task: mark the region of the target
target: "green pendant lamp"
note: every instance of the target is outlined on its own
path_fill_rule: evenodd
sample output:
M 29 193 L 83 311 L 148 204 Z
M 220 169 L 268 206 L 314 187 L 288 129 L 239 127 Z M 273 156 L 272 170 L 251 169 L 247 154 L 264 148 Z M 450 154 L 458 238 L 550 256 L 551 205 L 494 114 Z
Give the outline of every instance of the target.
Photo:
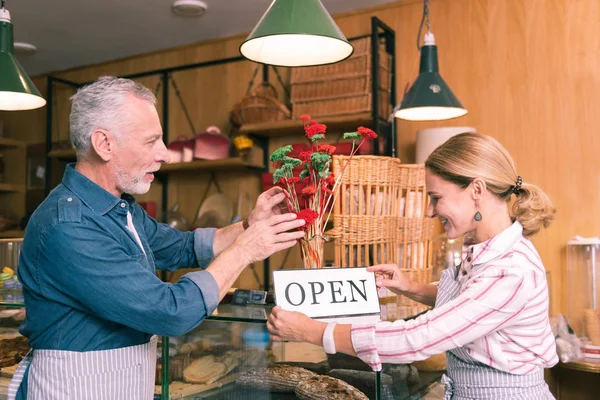
M 260 63 L 278 66 L 296 67 L 320 65 L 335 63 L 350 57 L 354 49 L 337 26 L 330 15 L 319 0 L 274 0 L 254 29 L 240 47 L 240 53 L 249 60 Z
M 455 118 L 466 115 L 468 111 L 461 104 L 439 73 L 437 49 L 433 35 L 430 31 L 428 0 L 425 0 L 423 20 L 427 20 L 427 31 L 425 35 L 424 44 L 420 49 L 421 54 L 419 76 L 405 95 L 394 116 L 405 120 L 420 121 L 443 120 Z M 419 38 L 422 26 L 423 21 L 419 30 Z
M 0 9 L 0 110 L 6 110 L 10 111 L 19 110 L 27 110 L 39 108 L 44 106 L 46 102 L 14 56 L 13 31 L 13 27 L 10 17 L 10 13 L 4 7 L 4 1 L 2 1 L 2 6 Z

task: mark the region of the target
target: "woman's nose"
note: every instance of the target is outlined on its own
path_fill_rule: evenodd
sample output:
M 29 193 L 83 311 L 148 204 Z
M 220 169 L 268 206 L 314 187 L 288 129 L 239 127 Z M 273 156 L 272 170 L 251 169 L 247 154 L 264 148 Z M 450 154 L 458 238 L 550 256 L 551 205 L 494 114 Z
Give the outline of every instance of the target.
M 427 216 L 430 218 L 434 218 L 436 215 L 435 208 L 432 203 L 429 203 L 427 210 Z

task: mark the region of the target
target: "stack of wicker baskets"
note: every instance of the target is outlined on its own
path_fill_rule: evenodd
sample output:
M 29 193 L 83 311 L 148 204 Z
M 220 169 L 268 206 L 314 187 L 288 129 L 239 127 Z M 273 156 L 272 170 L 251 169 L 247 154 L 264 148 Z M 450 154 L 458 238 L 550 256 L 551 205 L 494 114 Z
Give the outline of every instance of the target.
M 334 208 L 334 228 L 329 232 L 334 240 L 334 262 L 337 267 L 353 267 L 387 263 L 396 264 L 411 280 L 421 283 L 428 283 L 432 281 L 432 242 L 434 234 L 434 221 L 426 217 L 427 201 L 424 166 L 403 164 L 396 158 L 373 156 L 354 156 L 345 169 Z M 398 307 L 410 308 L 409 314 L 420 311 L 425 308 L 417 303 L 403 296 L 398 296 L 396 302 Z M 340 176 L 349 156 L 333 156 L 333 172 L 335 176 Z
M 355 50 L 352 56 L 347 60 L 334 64 L 312 67 L 292 69 L 291 78 L 291 98 L 293 115 L 297 117 L 305 113 L 315 118 L 355 114 L 372 111 L 372 52 L 370 38 L 363 38 L 352 42 Z M 379 92 L 380 116 L 387 119 L 391 111 L 389 96 L 391 89 L 392 57 L 384 51 L 379 50 Z
M 414 282 L 425 283 L 432 283 L 432 246 L 434 234 L 434 220 L 426 217 L 428 204 L 425 183 L 425 172 L 424 165 L 401 164 L 399 173 L 401 182 L 399 207 L 398 244 L 397 264 L 400 268 L 402 273 Z M 414 307 L 416 312 L 422 310 L 426 307 L 404 296 L 397 296 L 398 307 Z
M 337 267 L 353 267 L 396 262 L 398 242 L 397 227 L 399 204 L 399 195 L 401 184 L 398 173 L 400 160 L 395 158 L 374 156 L 354 156 L 344 171 L 334 208 L 334 229 L 329 233 L 334 240 L 334 262 Z M 333 176 L 340 176 L 349 156 L 333 156 Z

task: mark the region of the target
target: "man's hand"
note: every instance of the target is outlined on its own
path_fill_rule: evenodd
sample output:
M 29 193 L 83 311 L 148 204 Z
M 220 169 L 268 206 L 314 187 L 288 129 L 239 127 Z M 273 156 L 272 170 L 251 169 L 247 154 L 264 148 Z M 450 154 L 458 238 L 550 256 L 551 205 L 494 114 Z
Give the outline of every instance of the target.
M 257 200 L 255 208 L 253 209 L 248 218 L 248 224 L 251 226 L 259 221 L 266 219 L 274 215 L 278 215 L 291 212 L 292 210 L 291 203 L 288 192 L 278 186 L 274 186 L 260 195 Z
M 286 249 L 295 245 L 299 239 L 304 236 L 304 232 L 296 230 L 305 224 L 304 219 L 297 219 L 296 215 L 292 213 L 273 215 L 267 218 L 251 224 L 247 230 L 240 234 L 232 245 L 244 260 L 248 264 L 263 260 L 276 252 Z

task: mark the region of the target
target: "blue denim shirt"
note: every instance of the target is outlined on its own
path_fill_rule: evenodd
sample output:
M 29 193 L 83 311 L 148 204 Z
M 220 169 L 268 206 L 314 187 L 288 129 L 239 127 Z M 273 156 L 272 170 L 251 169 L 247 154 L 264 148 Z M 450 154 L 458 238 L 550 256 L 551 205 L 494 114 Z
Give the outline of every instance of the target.
M 72 164 L 67 166 L 62 183 L 54 189 L 34 213 L 28 225 L 19 262 L 18 277 L 23 286 L 27 315 L 19 331 L 28 338 L 31 348 L 76 351 L 105 350 L 146 343 L 153 334 L 175 336 L 188 332 L 200 324 L 217 307 L 219 296 L 218 287 L 212 275 L 204 270 L 185 274 L 176 284 L 162 282 L 156 275 L 155 269 L 172 271 L 182 267 L 207 266 L 213 258 L 213 242 L 216 229 L 199 229 L 194 232 L 180 232 L 149 217 L 132 196 L 125 194 L 119 199 L 80 174 Z M 132 233 L 126 228 L 128 211 L 132 214 L 133 222 L 145 251 L 141 249 Z

